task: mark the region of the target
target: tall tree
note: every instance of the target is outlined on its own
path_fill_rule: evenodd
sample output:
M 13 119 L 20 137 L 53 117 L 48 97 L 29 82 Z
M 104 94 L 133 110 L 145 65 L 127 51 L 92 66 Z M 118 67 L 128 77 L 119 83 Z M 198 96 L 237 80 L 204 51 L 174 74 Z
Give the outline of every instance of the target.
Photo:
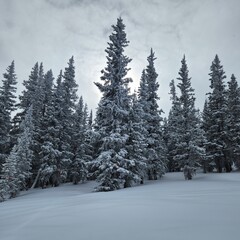
M 227 156 L 230 160 L 232 163 L 232 160 L 239 169 L 240 165 L 240 90 L 236 79 L 234 75 L 232 73 L 231 79 L 228 83 L 227 96 L 227 117 L 226 121 L 227 129 L 227 146 L 228 156 Z
M 73 135 L 74 116 L 73 114 L 75 110 L 75 106 L 77 99 L 77 94 L 76 94 L 78 86 L 75 79 L 75 71 L 74 60 L 73 56 L 69 59 L 68 65 L 65 69 L 63 76 L 63 80 L 61 84 L 62 100 L 61 112 L 61 116 L 60 121 L 62 129 L 60 139 L 60 145 L 61 143 L 60 150 L 62 154 L 61 165 L 61 177 L 64 182 L 67 178 L 67 173 L 69 169 L 74 155 L 72 152 L 72 147 L 73 143 L 71 139 Z
M 208 112 L 209 114 L 208 119 L 209 123 L 208 124 L 209 128 L 206 133 L 207 141 L 207 156 L 211 164 L 214 164 L 218 172 L 222 172 L 224 166 L 227 172 L 231 171 L 231 161 L 227 157 L 227 151 L 226 146 L 227 146 L 226 123 L 227 104 L 226 95 L 226 89 L 224 81 L 226 77 L 224 71 L 217 54 L 214 59 L 210 68 L 211 72 L 210 73 L 210 87 L 213 91 L 209 94 L 208 101 L 208 108 L 209 108 Z
M 205 155 L 205 149 L 203 145 L 204 143 L 203 132 L 201 129 L 200 121 L 198 112 L 195 107 L 195 97 L 194 90 L 191 85 L 191 79 L 188 75 L 189 72 L 186 61 L 185 56 L 184 56 L 181 62 L 182 63 L 181 67 L 179 71 L 179 77 L 177 78 L 179 82 L 177 86 L 180 90 L 180 96 L 178 100 L 180 105 L 180 117 L 176 115 L 179 120 L 178 128 L 177 133 L 178 134 L 176 146 L 176 155 L 174 156 L 174 160 L 177 161 L 178 165 L 181 169 L 186 163 L 192 166 L 200 165 Z
M 149 57 L 147 58 L 148 64 L 145 71 L 145 76 L 141 76 L 146 79 L 147 91 L 146 95 L 147 99 L 146 104 L 144 107 L 146 110 L 146 128 L 148 132 L 146 141 L 148 145 L 147 148 L 147 152 L 146 156 L 148 160 L 147 164 L 148 166 L 148 176 L 149 180 L 155 180 L 162 176 L 165 172 L 167 167 L 166 148 L 163 138 L 162 120 L 161 114 L 162 110 L 160 110 L 157 102 L 159 99 L 157 92 L 159 87 L 157 80 L 158 75 L 156 72 L 154 64 L 155 58 L 152 48 Z
M 16 109 L 16 90 L 17 78 L 15 72 L 15 65 L 13 60 L 11 64 L 6 70 L 6 73 L 3 74 L 2 86 L 0 88 L 0 142 L 0 173 L 1 171 L 1 167 L 3 163 L 5 160 L 5 158 L 9 153 L 11 149 L 11 137 L 10 133 L 11 127 L 11 115 Z
M 121 188 L 122 187 L 128 187 L 141 181 L 141 177 L 130 169 L 135 162 L 129 159 L 128 152 L 126 146 L 129 138 L 128 131 L 128 125 L 130 105 L 131 100 L 129 94 L 129 90 L 128 83 L 133 80 L 126 77 L 129 70 L 127 66 L 131 60 L 124 54 L 124 50 L 128 45 L 125 30 L 125 26 L 121 18 L 117 18 L 117 24 L 112 26 L 114 32 L 109 36 L 110 41 L 106 50 L 107 56 L 107 67 L 103 70 L 101 79 L 104 83 L 95 83 L 103 95 L 98 106 L 96 121 L 96 129 L 100 136 L 100 142 L 97 157 L 93 162 L 91 169 L 96 171 L 94 172 L 100 184 L 96 190 L 101 191 L 109 191 Z

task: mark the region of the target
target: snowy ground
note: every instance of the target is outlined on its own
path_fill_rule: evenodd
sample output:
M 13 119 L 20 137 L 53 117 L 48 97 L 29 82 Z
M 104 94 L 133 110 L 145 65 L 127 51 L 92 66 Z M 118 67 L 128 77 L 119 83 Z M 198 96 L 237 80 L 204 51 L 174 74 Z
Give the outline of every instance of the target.
M 41 189 L 32 190 L 19 197 L 0 204 L 0 240 L 7 240 L 131 240 L 204 240 L 227 240 L 240 240 L 239 226 L 240 218 L 240 173 L 206 174 L 197 174 L 192 181 L 184 181 L 182 173 L 167 173 L 162 180 L 155 182 L 149 182 L 142 186 L 105 193 L 91 193 L 95 184 L 92 182 L 75 186 L 67 184 L 57 188 Z

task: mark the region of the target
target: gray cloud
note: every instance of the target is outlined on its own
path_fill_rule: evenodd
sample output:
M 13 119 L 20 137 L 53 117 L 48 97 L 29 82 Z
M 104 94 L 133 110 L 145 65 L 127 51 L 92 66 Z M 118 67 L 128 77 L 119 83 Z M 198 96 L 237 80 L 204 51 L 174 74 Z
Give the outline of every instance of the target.
M 93 82 L 99 81 L 101 69 L 105 67 L 106 60 L 104 51 L 107 46 L 108 37 L 112 30 L 111 25 L 116 23 L 117 17 L 122 16 L 126 25 L 126 31 L 130 43 L 126 52 L 133 60 L 130 65 L 132 69 L 129 75 L 134 78 L 133 88 L 137 88 L 142 70 L 147 64 L 146 59 L 152 46 L 157 56 L 156 66 L 159 76 L 160 87 L 159 92 L 161 108 L 167 112 L 170 106 L 169 95 L 169 81 L 177 77 L 181 59 L 185 53 L 188 64 L 193 86 L 196 90 L 197 106 L 202 108 L 205 97 L 205 93 L 209 91 L 209 82 L 208 78 L 209 68 L 216 53 L 218 53 L 228 77 L 233 73 L 239 78 L 240 50 L 239 46 L 240 38 L 239 26 L 240 20 L 240 2 L 236 0 L 202 0 L 147 0 L 50 0 L 9 0 L 0 2 L 0 73 L 3 73 L 12 60 L 15 60 L 19 83 L 28 77 L 32 67 L 37 61 L 44 63 L 45 70 L 52 68 L 56 78 L 61 68 L 65 68 L 70 57 L 74 54 L 76 65 L 76 75 L 79 86 L 79 95 L 83 95 L 90 108 L 96 109 L 100 94 Z

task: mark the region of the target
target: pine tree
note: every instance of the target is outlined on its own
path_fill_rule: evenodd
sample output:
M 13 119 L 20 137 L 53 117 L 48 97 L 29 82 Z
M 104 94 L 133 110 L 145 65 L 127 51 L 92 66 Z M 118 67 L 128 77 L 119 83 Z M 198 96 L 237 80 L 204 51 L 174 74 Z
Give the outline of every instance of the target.
M 61 145 L 59 149 L 62 153 L 61 164 L 61 177 L 63 181 L 67 180 L 67 173 L 69 169 L 74 155 L 72 152 L 72 147 L 73 143 L 71 139 L 74 133 L 73 133 L 74 117 L 73 113 L 74 113 L 77 96 L 76 94 L 78 85 L 76 83 L 75 76 L 75 72 L 74 59 L 75 58 L 71 57 L 68 63 L 68 67 L 66 67 L 63 76 L 63 80 L 61 84 L 62 99 L 61 114 L 61 118 L 59 119 L 62 129 L 60 137 L 60 143 Z
M 31 148 L 32 144 L 33 129 L 32 118 L 32 107 L 30 107 L 28 111 L 24 120 L 21 125 L 22 132 L 18 139 L 17 144 L 13 148 L 10 154 L 3 165 L 3 171 L 1 184 L 3 187 L 0 194 L 2 199 L 0 200 L 4 200 L 9 197 L 10 198 L 16 197 L 19 194 L 20 190 L 26 190 L 29 186 L 29 182 L 31 178 L 31 173 L 32 157 L 33 157 Z
M 129 159 L 132 160 L 131 171 L 135 173 L 136 175 L 140 176 L 141 180 L 140 183 L 143 184 L 144 180 L 147 170 L 147 160 L 146 156 L 147 144 L 145 141 L 145 137 L 147 136 L 147 131 L 145 127 L 145 122 L 143 116 L 144 116 L 142 106 L 136 97 L 136 95 L 134 95 L 132 106 L 129 113 L 128 129 L 128 133 L 129 137 L 126 146 L 128 153 Z M 130 183 L 131 182 L 127 183 L 130 187 Z
M 239 169 L 240 165 L 240 91 L 235 77 L 232 73 L 231 79 L 228 83 L 227 98 L 227 117 L 226 121 L 227 129 L 227 156 L 230 160 L 230 162 L 234 162 Z
M 176 146 L 176 154 L 174 159 L 178 164 L 181 169 L 187 163 L 190 167 L 197 166 L 202 162 L 205 156 L 204 141 L 204 135 L 201 129 L 200 121 L 198 112 L 195 107 L 195 97 L 194 90 L 191 86 L 191 80 L 188 76 L 189 71 L 187 66 L 185 57 L 185 55 L 181 61 L 182 65 L 180 69 L 178 78 L 179 82 L 177 86 L 180 90 L 179 105 L 180 103 L 180 118 L 176 116 L 180 121 L 179 121 L 177 133 L 178 134 Z
M 177 161 L 174 159 L 177 153 L 177 145 L 181 140 L 178 138 L 181 136 L 181 132 L 180 132 L 183 121 L 182 110 L 180 102 L 178 97 L 177 96 L 175 84 L 174 80 L 173 79 L 170 83 L 170 90 L 172 105 L 171 109 L 170 109 L 167 121 L 165 135 L 165 139 L 167 147 L 168 165 L 168 169 L 170 172 L 175 171 L 180 171 L 180 167 Z
M 13 198 L 17 196 L 20 190 L 19 187 L 18 183 L 19 183 L 18 179 L 17 164 L 17 159 L 15 151 L 8 157 L 7 156 L 5 163 L 4 162 L 2 171 L 3 173 L 0 180 L 0 187 L 1 185 L 0 194 L 0 201 L 3 201 L 9 198 Z
M 24 120 L 21 124 L 22 133 L 19 137 L 17 143 L 10 154 L 10 159 L 12 154 L 17 160 L 17 168 L 19 189 L 21 190 L 25 190 L 29 188 L 30 187 L 32 171 L 31 172 L 32 166 L 33 152 L 31 148 L 32 148 L 33 142 L 33 135 L 34 131 L 33 118 L 32 114 L 33 114 L 32 106 L 31 105 L 29 109 L 27 112 L 26 116 Z
M 113 26 L 113 32 L 110 36 L 110 41 L 106 50 L 107 56 L 107 67 L 103 70 L 101 79 L 104 83 L 95 83 L 103 95 L 98 106 L 95 129 L 100 134 L 100 147 L 98 150 L 97 158 L 93 162 L 91 168 L 100 184 L 96 190 L 99 191 L 108 191 L 131 186 L 141 181 L 141 176 L 130 170 L 135 162 L 129 159 L 128 150 L 126 147 L 129 137 L 128 132 L 128 125 L 130 105 L 131 100 L 129 94 L 129 90 L 128 83 L 133 80 L 126 77 L 129 70 L 127 66 L 131 59 L 124 55 L 124 50 L 128 45 L 125 30 L 125 26 L 121 18 L 119 18 L 116 25 Z
M 207 138 L 207 133 L 209 130 L 211 126 L 211 120 L 210 122 L 211 116 L 210 110 L 208 105 L 208 101 L 206 98 L 204 105 L 203 111 L 202 114 L 202 128 L 204 131 L 204 135 L 206 139 L 205 146 L 207 152 L 208 145 Z M 204 173 L 211 172 L 213 171 L 214 167 L 214 163 L 213 163 L 211 158 L 207 155 L 206 154 L 206 158 L 203 164 L 203 169 Z
M 91 160 L 91 157 L 87 155 L 87 149 L 86 138 L 85 134 L 87 130 L 87 106 L 84 107 L 83 99 L 81 96 L 77 105 L 75 114 L 74 115 L 74 125 L 73 146 L 73 152 L 74 156 L 72 160 L 70 173 L 71 171 L 71 176 L 70 176 L 73 183 L 76 184 L 81 181 L 82 182 L 86 181 L 88 172 L 87 167 L 87 162 Z M 91 148 L 90 145 L 89 148 Z
M 3 74 L 4 80 L 3 78 L 2 85 L 0 88 L 0 92 L 1 100 L 4 104 L 5 108 L 10 114 L 14 111 L 16 110 L 16 90 L 17 90 L 16 86 L 17 82 L 17 78 L 15 72 L 15 65 L 13 60 L 11 64 L 11 65 L 7 67 L 6 73 Z
M 210 73 L 210 87 L 213 91 L 209 94 L 208 101 L 208 114 L 209 112 L 208 120 L 208 124 L 209 128 L 206 132 L 207 142 L 207 156 L 209 160 L 210 164 L 214 164 L 218 172 L 222 172 L 224 166 L 227 172 L 231 171 L 231 163 L 230 159 L 227 159 L 226 150 L 227 143 L 226 128 L 226 115 L 227 109 L 226 92 L 224 80 L 226 78 L 225 73 L 222 66 L 217 54 L 214 59 L 210 68 L 211 72 Z
M 142 78 L 146 78 L 147 91 L 146 95 L 147 99 L 146 104 L 143 108 L 146 112 L 146 128 L 148 132 L 146 141 L 148 145 L 147 150 L 146 156 L 148 160 L 147 162 L 148 170 L 148 176 L 149 180 L 155 180 L 162 176 L 165 173 L 167 165 L 166 162 L 166 147 L 163 139 L 162 124 L 162 119 L 161 114 L 162 110 L 160 110 L 158 105 L 157 100 L 159 100 L 157 93 L 159 86 L 157 79 L 158 75 L 156 72 L 154 64 L 155 58 L 153 50 L 151 48 L 150 56 L 146 59 L 148 60 L 148 64 L 145 71 L 145 77 L 143 74 Z
M 9 153 L 11 149 L 11 137 L 10 132 L 12 127 L 11 124 L 11 115 L 16 109 L 16 88 L 17 80 L 15 72 L 15 65 L 13 60 L 11 64 L 6 70 L 6 73 L 3 74 L 2 86 L 0 88 L 0 142 L 0 173 L 1 171 L 1 167 L 4 162 L 6 157 Z
M 42 142 L 41 147 L 40 153 L 41 165 L 39 171 L 39 184 L 44 188 L 51 182 L 52 186 L 57 186 L 60 184 L 61 156 L 61 151 L 59 151 L 59 147 L 60 141 L 59 137 L 60 133 L 60 125 L 58 117 L 59 112 L 61 108 L 58 101 L 58 91 L 60 87 L 61 83 L 61 73 L 57 81 L 58 86 L 53 91 L 53 82 L 54 78 L 51 70 L 50 70 L 44 75 L 43 108 L 43 119 L 40 127 L 41 129 L 40 133 Z

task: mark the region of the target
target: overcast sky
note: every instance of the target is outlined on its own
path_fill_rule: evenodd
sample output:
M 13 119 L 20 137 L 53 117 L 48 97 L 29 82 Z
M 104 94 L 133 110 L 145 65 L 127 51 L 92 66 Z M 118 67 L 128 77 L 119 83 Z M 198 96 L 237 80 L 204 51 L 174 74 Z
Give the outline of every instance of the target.
M 142 70 L 147 64 L 147 57 L 152 46 L 157 58 L 156 68 L 160 85 L 159 92 L 160 99 L 159 105 L 167 113 L 170 107 L 169 92 L 169 80 L 177 78 L 183 55 L 185 54 L 193 87 L 197 98 L 196 104 L 201 110 L 205 99 L 205 93 L 209 91 L 209 69 L 215 55 L 218 54 L 228 78 L 234 73 L 239 81 L 240 74 L 240 1 L 236 0 L 0 0 L 0 74 L 4 73 L 7 66 L 14 60 L 19 84 L 19 95 L 22 89 L 21 83 L 23 79 L 27 79 L 33 66 L 37 62 L 43 62 L 45 72 L 51 68 L 56 78 L 61 68 L 64 70 L 70 57 L 74 55 L 76 70 L 76 79 L 79 86 L 78 94 L 83 96 L 85 102 L 95 111 L 101 95 L 93 82 L 99 81 L 101 75 L 100 71 L 106 66 L 106 55 L 104 51 L 107 46 L 108 38 L 112 31 L 111 25 L 116 24 L 116 19 L 121 16 L 126 26 L 127 37 L 130 43 L 125 53 L 133 59 L 130 65 L 132 69 L 129 74 L 134 80 L 133 88 L 137 88 Z

